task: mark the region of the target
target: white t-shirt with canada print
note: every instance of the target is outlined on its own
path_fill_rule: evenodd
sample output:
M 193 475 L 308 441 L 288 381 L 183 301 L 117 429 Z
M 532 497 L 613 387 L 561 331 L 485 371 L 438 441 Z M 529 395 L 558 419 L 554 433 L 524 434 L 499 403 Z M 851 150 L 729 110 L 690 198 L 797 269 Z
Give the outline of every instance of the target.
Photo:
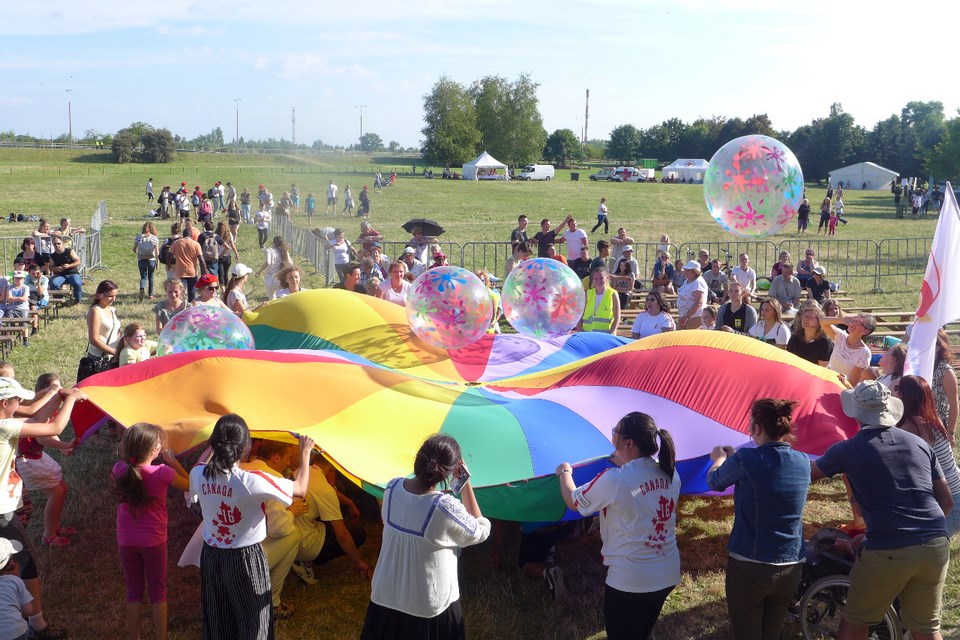
M 203 540 L 210 546 L 218 548 L 243 548 L 260 542 L 266 537 L 267 529 L 264 503 L 268 500 L 276 500 L 288 506 L 293 502 L 293 481 L 270 475 L 261 471 L 244 471 L 235 466 L 227 476 L 217 476 L 209 480 L 204 477 L 203 470 L 206 465 L 200 464 L 192 469 L 190 475 L 190 493 L 192 500 L 199 503 L 203 512 L 202 533 Z

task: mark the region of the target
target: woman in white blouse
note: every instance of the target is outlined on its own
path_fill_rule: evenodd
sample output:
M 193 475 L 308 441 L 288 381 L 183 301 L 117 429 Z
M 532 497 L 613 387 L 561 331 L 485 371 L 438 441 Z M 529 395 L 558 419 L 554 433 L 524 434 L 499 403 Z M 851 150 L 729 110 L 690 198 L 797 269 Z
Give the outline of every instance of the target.
M 748 332 L 750 336 L 757 338 L 785 350 L 790 337 L 789 327 L 781 321 L 782 313 L 780 303 L 775 299 L 770 298 L 765 300 L 760 304 L 759 320 Z

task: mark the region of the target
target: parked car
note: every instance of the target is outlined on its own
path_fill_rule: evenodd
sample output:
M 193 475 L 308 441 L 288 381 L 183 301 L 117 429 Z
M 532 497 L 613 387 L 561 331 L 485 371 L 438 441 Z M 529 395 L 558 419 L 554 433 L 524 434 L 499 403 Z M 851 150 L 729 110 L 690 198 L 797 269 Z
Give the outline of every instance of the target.
M 553 165 L 532 164 L 525 167 L 524 168 L 519 175 L 519 180 L 542 180 L 549 181 L 555 176 L 555 169 Z
M 592 181 L 608 181 L 612 179 L 615 173 L 615 168 L 604 168 L 596 173 L 589 175 L 589 179 Z

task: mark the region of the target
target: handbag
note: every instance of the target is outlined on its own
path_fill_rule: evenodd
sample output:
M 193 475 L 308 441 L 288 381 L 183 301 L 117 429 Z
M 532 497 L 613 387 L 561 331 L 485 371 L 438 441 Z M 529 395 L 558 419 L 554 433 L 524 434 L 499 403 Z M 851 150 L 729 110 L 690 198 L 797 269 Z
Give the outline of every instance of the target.
M 80 360 L 77 373 L 77 383 L 88 377 L 117 367 L 118 363 L 110 355 L 98 356 L 88 355 L 82 357 Z

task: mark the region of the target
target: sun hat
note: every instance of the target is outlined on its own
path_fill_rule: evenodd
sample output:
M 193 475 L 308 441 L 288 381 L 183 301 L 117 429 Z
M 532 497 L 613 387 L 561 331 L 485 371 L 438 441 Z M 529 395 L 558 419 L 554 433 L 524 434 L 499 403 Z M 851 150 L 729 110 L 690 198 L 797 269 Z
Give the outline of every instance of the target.
M 232 268 L 232 276 L 239 278 L 249 275 L 253 272 L 252 268 L 242 263 L 236 263 Z
M 884 385 L 874 380 L 861 381 L 854 389 L 848 389 L 841 392 L 841 404 L 845 414 L 857 420 L 864 425 L 889 427 L 896 426 L 903 414 L 903 403 L 899 398 L 893 397 L 889 389 Z
M 24 389 L 14 378 L 6 377 L 0 377 L 0 400 L 4 400 L 12 398 L 20 398 L 26 400 L 32 400 L 35 396 L 34 392 Z
M 625 252 L 623 253 L 630 251 L 632 252 L 634 250 L 632 246 L 630 245 L 625 245 L 623 248 L 622 252 Z
M 701 266 L 698 262 L 694 260 L 689 260 L 683 267 L 684 270 L 694 270 L 699 271 L 701 270 Z
M 202 288 L 213 285 L 219 286 L 218 277 L 214 274 L 208 273 L 201 276 L 197 281 L 195 287 L 198 288 Z
M 0 569 L 3 569 L 8 563 L 11 557 L 23 550 L 23 545 L 18 541 L 5 538 L 0 538 Z
M 816 275 L 824 276 L 826 275 L 826 271 L 823 267 L 818 265 L 812 269 L 812 273 Z

